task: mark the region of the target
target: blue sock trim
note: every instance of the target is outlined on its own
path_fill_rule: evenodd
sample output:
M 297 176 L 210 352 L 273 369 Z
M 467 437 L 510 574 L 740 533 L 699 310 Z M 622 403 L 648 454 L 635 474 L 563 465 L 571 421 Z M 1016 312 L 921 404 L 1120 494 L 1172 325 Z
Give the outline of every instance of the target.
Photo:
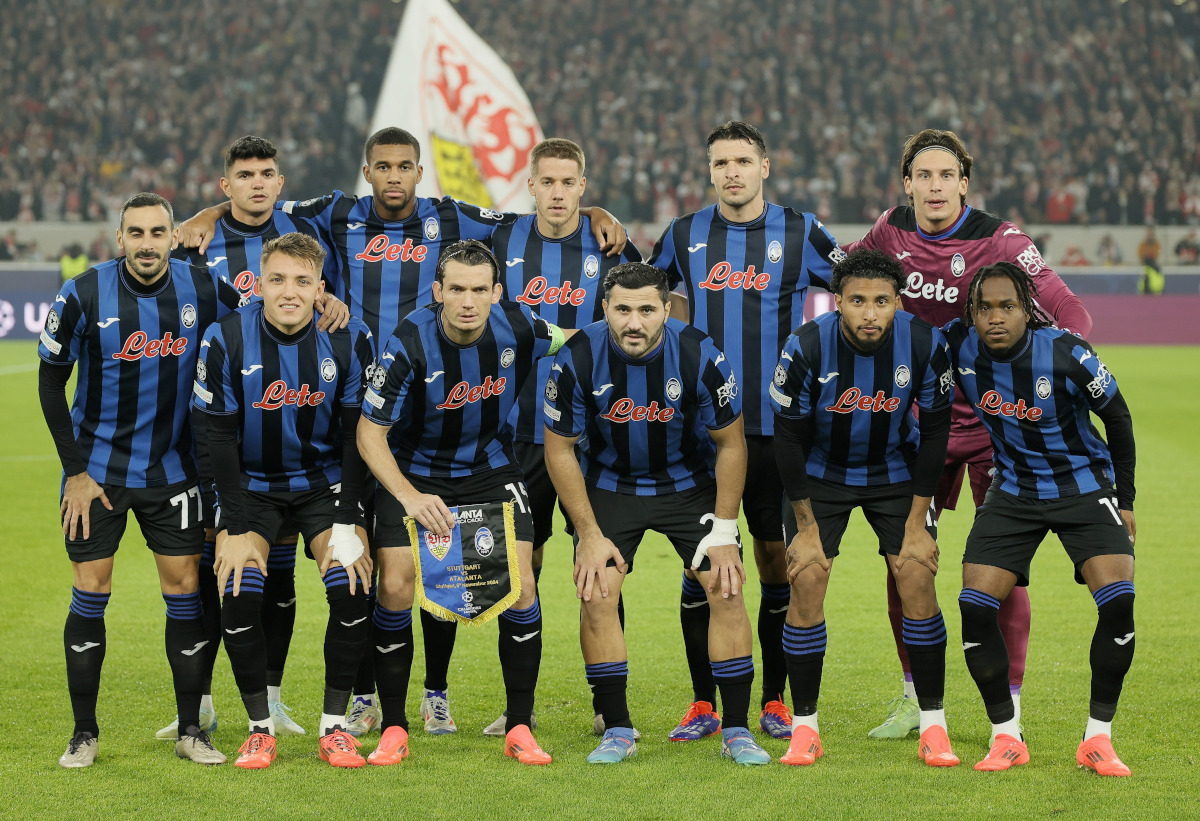
M 373 614 L 373 624 L 381 629 L 388 630 L 401 630 L 409 628 L 412 623 L 412 608 L 400 611 L 391 611 L 377 604 Z
M 602 678 L 617 676 L 628 676 L 628 660 L 623 661 L 593 664 L 585 664 L 585 676 L 589 682 Z
M 681 589 L 684 597 L 689 600 L 706 600 L 707 596 L 705 590 L 698 580 L 690 578 L 683 572 Z
M 988 607 L 998 611 L 1000 607 L 1000 601 L 996 598 L 990 595 L 971 588 L 963 588 L 959 597 L 959 602 L 962 603 L 974 604 L 979 606 Z
M 772 584 L 760 583 L 761 600 L 777 604 L 788 604 L 790 600 L 790 596 L 791 588 L 789 584 Z
M 795 655 L 804 655 L 825 653 L 827 645 L 827 639 L 826 622 L 809 627 L 794 627 L 785 623 L 783 633 L 783 649 L 786 654 Z
M 72 587 L 72 597 L 69 609 L 71 613 L 84 618 L 102 618 L 112 593 L 103 593 L 83 591 Z
M 745 656 L 718 662 L 710 660 L 710 666 L 714 679 L 727 679 L 744 676 L 748 674 L 752 676 L 755 670 L 752 656 Z
M 166 603 L 166 617 L 181 620 L 188 620 L 200 618 L 204 614 L 199 592 L 196 591 L 188 594 L 163 594 L 163 598 Z
M 204 541 L 199 565 L 212 569 L 215 563 L 215 542 Z
M 290 569 L 294 570 L 296 563 L 296 559 L 298 544 L 277 544 L 271 546 L 269 550 L 267 565 L 269 571 Z
M 530 607 L 523 609 L 510 608 L 500 614 L 500 617 L 516 624 L 530 624 L 534 623 L 541 618 L 540 601 L 536 597 L 534 602 Z
M 243 569 L 241 579 L 240 590 L 243 592 L 252 592 L 263 593 L 264 576 L 257 567 L 248 566 Z M 234 574 L 231 573 L 227 582 L 224 593 L 226 595 L 232 595 L 234 588 Z
M 1126 581 L 1121 581 L 1108 584 L 1097 590 L 1092 594 L 1097 607 L 1101 607 L 1111 601 L 1116 597 L 1125 594 L 1135 595 L 1134 582 Z
M 344 586 L 349 586 L 349 577 L 344 567 L 339 565 L 330 567 L 323 578 L 324 584 L 327 590 L 335 587 Z
M 905 643 L 917 646 L 933 646 L 947 641 L 947 634 L 943 617 L 940 612 L 933 617 L 923 620 L 916 620 L 902 617 L 902 636 Z

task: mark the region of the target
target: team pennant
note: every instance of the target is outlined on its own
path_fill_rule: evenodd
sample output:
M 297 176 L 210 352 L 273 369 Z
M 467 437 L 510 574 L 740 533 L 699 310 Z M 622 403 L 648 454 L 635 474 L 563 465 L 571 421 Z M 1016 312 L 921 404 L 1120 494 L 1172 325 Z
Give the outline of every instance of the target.
M 416 599 L 420 607 L 444 619 L 457 621 L 469 626 L 484 624 L 517 602 L 521 591 L 512 502 L 492 503 L 451 507 L 457 523 L 449 536 L 440 536 L 429 531 L 411 517 L 405 517 L 413 551 L 416 570 Z

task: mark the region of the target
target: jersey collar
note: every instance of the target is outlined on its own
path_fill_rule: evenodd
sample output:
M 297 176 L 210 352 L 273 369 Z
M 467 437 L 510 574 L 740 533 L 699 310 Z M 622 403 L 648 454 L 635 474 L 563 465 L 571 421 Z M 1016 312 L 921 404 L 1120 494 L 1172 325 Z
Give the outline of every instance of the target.
M 963 224 L 968 216 L 973 210 L 971 206 L 965 205 L 959 219 L 951 226 L 942 232 L 935 234 L 929 234 L 923 231 L 917 223 L 916 226 L 916 231 L 922 238 L 932 241 L 937 241 L 945 239 L 957 232 Z M 914 223 L 916 222 L 914 213 Z

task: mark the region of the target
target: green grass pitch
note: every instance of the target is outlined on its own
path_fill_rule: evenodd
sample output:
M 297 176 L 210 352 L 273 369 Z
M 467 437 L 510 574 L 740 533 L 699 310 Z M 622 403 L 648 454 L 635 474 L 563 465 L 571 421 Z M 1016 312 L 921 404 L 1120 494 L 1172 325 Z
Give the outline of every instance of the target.
M 411 757 L 400 766 L 336 772 L 318 760 L 314 736 L 281 739 L 277 762 L 264 772 L 243 772 L 229 765 L 208 769 L 175 758 L 172 745 L 152 738 L 174 713 L 162 635 L 164 609 L 150 555 L 132 522 L 116 565 L 112 600 L 107 613 L 108 648 L 99 704 L 101 751 L 95 767 L 65 772 L 56 763 L 72 731 L 61 639 L 72 579 L 54 514 L 60 469 L 36 401 L 36 352 L 32 343 L 0 342 L 0 414 L 6 434 L 0 444 L 0 613 L 0 817 L 167 817 L 520 818 L 607 817 L 626 819 L 697 816 L 770 819 L 791 817 L 986 818 L 1195 818 L 1199 790 L 1200 674 L 1196 489 L 1200 483 L 1200 349 L 1115 346 L 1099 351 L 1123 388 L 1133 412 L 1138 446 L 1138 647 L 1115 724 L 1116 748 L 1135 773 L 1130 779 L 1103 779 L 1075 768 L 1074 755 L 1087 714 L 1088 649 L 1096 612 L 1086 589 L 1073 583 L 1066 555 L 1052 539 L 1039 550 L 1032 576 L 1033 630 L 1022 705 L 1032 762 L 1010 773 L 978 774 L 970 768 L 985 752 L 989 726 L 959 649 L 958 557 L 970 523 L 970 507 L 943 516 L 939 593 L 950 633 L 946 706 L 952 742 L 965 765 L 935 772 L 918 762 L 915 738 L 893 742 L 866 739 L 900 685 L 885 609 L 884 570 L 864 521 L 856 514 L 835 567 L 827 604 L 829 643 L 820 713 L 826 756 L 811 768 L 740 768 L 719 759 L 717 740 L 672 745 L 665 737 L 691 698 L 677 617 L 680 562 L 664 539 L 648 536 L 626 585 L 631 713 L 644 738 L 636 758 L 617 767 L 588 767 L 583 759 L 596 742 L 578 642 L 569 542 L 560 532 L 550 541 L 542 584 L 546 644 L 538 693 L 539 742 L 556 760 L 546 768 L 525 768 L 503 756 L 501 742 L 479 733 L 504 707 L 494 626 L 460 631 L 452 666 L 450 698 L 459 734 L 434 738 L 414 730 Z M 314 732 L 322 687 L 323 592 L 313 565 L 301 558 L 297 571 L 300 606 L 283 692 L 299 723 Z M 245 717 L 223 652 L 218 660 L 214 696 L 221 724 L 213 740 L 232 759 L 245 736 Z M 418 651 L 408 714 L 416 716 L 423 661 Z M 746 604 L 757 613 L 758 591 L 752 560 Z M 776 760 L 787 745 L 759 737 Z

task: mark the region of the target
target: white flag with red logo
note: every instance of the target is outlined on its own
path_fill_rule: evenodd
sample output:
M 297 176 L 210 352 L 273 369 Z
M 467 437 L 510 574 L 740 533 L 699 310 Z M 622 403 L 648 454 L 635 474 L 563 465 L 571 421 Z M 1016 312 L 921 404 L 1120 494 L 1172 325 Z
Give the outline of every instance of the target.
M 494 210 L 528 212 L 534 208 L 527 186 L 530 151 L 543 136 L 532 106 L 509 66 L 465 22 L 446 0 L 410 0 L 405 10 L 373 116 L 371 131 L 393 126 L 407 130 L 419 139 L 424 173 L 416 194 L 427 197 L 450 196 L 469 203 Z M 370 185 L 360 179 L 358 194 L 371 194 Z

